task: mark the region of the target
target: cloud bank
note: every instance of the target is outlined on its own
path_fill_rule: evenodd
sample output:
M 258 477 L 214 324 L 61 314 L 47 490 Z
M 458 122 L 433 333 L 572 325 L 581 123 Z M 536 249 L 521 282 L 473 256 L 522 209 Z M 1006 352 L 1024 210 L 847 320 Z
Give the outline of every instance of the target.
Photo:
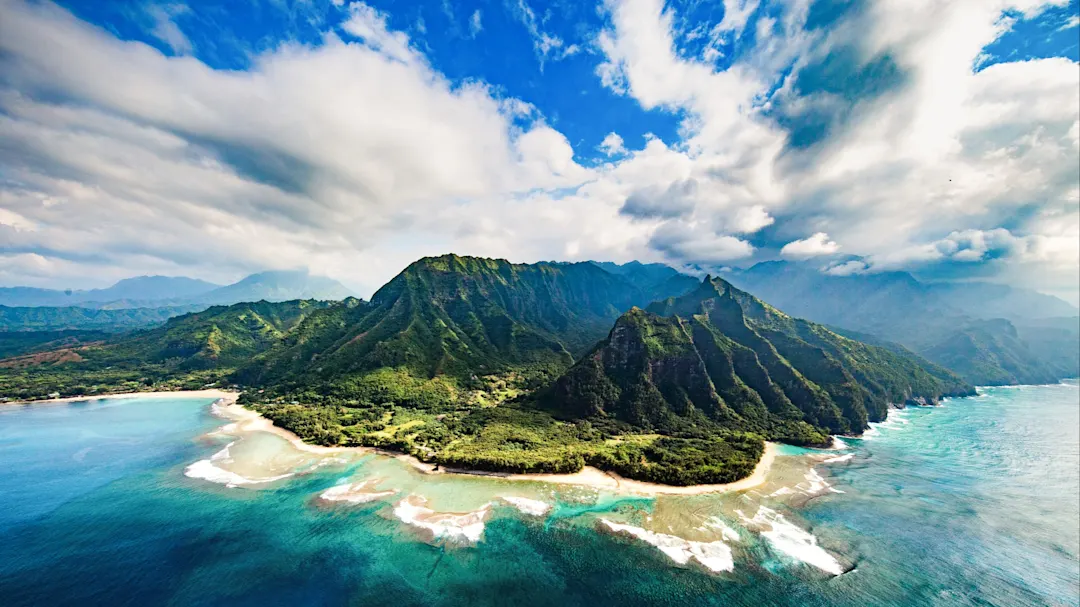
M 575 48 L 574 61 L 590 61 L 597 84 L 647 110 L 680 117 L 678 142 L 649 138 L 635 150 L 612 128 L 600 144 L 572 143 L 534 100 L 509 97 L 496 83 L 447 77 L 434 66 L 423 41 L 393 28 L 391 16 L 362 2 L 343 3 L 317 42 L 283 41 L 253 56 L 247 70 L 228 70 L 204 64 L 181 27 L 190 13 L 178 4 L 153 8 L 149 26 L 170 52 L 119 37 L 52 4 L 7 0 L 0 6 L 0 283 L 91 287 L 136 273 L 184 274 L 224 281 L 254 270 L 305 266 L 369 292 L 417 257 L 450 251 L 528 261 L 557 258 L 661 261 L 701 268 L 775 258 L 816 259 L 833 274 L 902 269 L 950 277 L 983 276 L 1068 295 L 1080 288 L 1080 74 L 1076 61 L 1058 57 L 981 64 L 984 48 L 1007 33 L 1013 19 L 1035 19 L 1049 3 L 1030 0 L 884 0 L 826 14 L 827 2 L 726 2 L 722 18 L 689 36 L 677 11 L 657 0 L 607 0 L 587 53 Z M 567 56 L 572 40 L 526 3 L 515 3 L 512 15 L 526 25 L 538 62 Z M 488 37 L 476 11 L 471 31 L 478 44 Z M 691 37 L 707 40 L 699 52 L 688 52 Z

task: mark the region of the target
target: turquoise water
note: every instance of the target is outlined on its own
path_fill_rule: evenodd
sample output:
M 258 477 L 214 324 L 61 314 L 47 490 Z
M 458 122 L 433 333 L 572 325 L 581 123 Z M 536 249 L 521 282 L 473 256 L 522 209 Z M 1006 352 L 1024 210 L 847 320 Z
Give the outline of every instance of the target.
M 0 605 L 611 605 L 1080 605 L 1080 392 L 1074 385 L 987 389 L 975 398 L 953 400 L 936 409 L 908 409 L 863 440 L 850 440 L 852 459 L 816 467 L 833 488 L 799 502 L 768 502 L 772 486 L 741 495 L 641 499 L 518 483 L 521 494 L 556 502 L 547 517 L 528 516 L 496 503 L 476 545 L 431 540 L 393 516 L 395 498 L 354 505 L 327 505 L 316 497 L 345 478 L 374 478 L 458 510 L 472 508 L 513 483 L 443 477 L 426 480 L 393 460 L 375 456 L 355 457 L 317 467 L 288 460 L 304 473 L 278 482 L 231 488 L 184 475 L 187 466 L 221 451 L 231 438 L 206 435 L 225 422 L 211 415 L 206 399 L 121 399 L 0 409 Z M 598 517 L 671 524 L 672 534 L 698 533 L 676 522 L 716 511 L 738 531 L 732 572 L 710 573 L 697 565 L 679 566 L 651 545 L 600 531 Z M 791 558 L 730 515 L 767 503 L 812 536 L 849 571 L 835 577 Z M 820 455 L 786 448 L 776 474 L 803 475 L 798 463 Z M 260 452 L 284 441 L 264 434 L 245 448 Z

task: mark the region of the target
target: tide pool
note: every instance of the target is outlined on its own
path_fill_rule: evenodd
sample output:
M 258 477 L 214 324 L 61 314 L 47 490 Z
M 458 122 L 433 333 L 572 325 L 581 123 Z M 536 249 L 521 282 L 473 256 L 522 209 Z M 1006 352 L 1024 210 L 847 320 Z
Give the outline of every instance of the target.
M 978 397 L 950 400 L 943 407 L 900 410 L 862 439 L 846 439 L 849 449 L 826 453 L 784 447 L 767 484 L 741 494 L 646 498 L 598 492 L 587 488 L 454 476 L 424 476 L 392 457 L 352 453 L 317 456 L 297 452 L 275 435 L 229 436 L 205 399 L 116 399 L 0 408 L 0 605 L 637 605 L 1080 605 L 1080 389 L 1072 385 L 983 389 Z M 236 478 L 273 481 L 228 486 Z M 232 473 L 214 481 L 211 466 Z

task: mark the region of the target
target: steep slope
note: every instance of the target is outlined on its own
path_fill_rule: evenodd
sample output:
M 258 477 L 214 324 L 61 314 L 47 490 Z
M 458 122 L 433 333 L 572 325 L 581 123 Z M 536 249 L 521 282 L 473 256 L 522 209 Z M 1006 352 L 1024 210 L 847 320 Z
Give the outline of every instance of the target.
M 242 381 L 271 386 L 275 394 L 313 387 L 334 398 L 364 401 L 385 394 L 387 381 L 413 386 L 437 379 L 441 393 L 476 384 L 478 376 L 511 373 L 531 385 L 551 379 L 572 363 L 574 357 L 593 345 L 622 311 L 645 303 L 646 295 L 628 282 L 592 264 L 512 264 L 506 261 L 449 255 L 416 261 L 376 293 L 369 304 L 346 310 L 336 308 L 311 316 L 294 334 L 239 373 Z M 420 389 L 403 398 L 427 402 L 428 392 Z
M 936 401 L 940 396 L 971 393 L 972 388 L 948 372 L 916 357 L 847 339 L 814 323 L 790 317 L 720 279 L 706 279 L 695 292 L 651 305 L 648 311 L 632 310 L 619 319 L 607 339 L 557 381 L 545 398 L 548 405 L 568 416 L 615 422 L 669 434 L 707 427 L 754 431 L 779 440 L 801 444 L 825 444 L 830 433 L 860 433 L 870 421 L 884 420 L 889 403 Z

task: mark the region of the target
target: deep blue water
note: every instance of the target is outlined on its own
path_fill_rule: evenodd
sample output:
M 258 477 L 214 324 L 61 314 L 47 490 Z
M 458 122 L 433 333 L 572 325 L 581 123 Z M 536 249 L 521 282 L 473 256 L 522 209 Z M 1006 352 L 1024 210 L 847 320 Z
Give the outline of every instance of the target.
M 841 491 L 811 500 L 791 515 L 855 570 L 835 578 L 781 557 L 754 539 L 738 552 L 733 573 L 714 575 L 695 567 L 678 567 L 651 546 L 598 532 L 590 517 L 600 510 L 638 508 L 659 513 L 684 502 L 612 501 L 581 505 L 564 503 L 545 521 L 502 508 L 489 520 L 478 545 L 463 547 L 427 544 L 390 514 L 390 501 L 337 509 L 318 506 L 311 497 L 335 483 L 343 471 L 329 469 L 293 478 L 267 489 L 227 488 L 184 476 L 185 466 L 218 451 L 222 445 L 200 437 L 224 422 L 209 415 L 208 400 L 105 400 L 63 405 L 13 406 L 0 409 L 0 605 L 639 605 L 1080 605 L 1080 392 L 1075 385 L 988 389 L 978 398 L 951 400 L 942 408 L 905 410 L 903 419 L 878 428 L 865 440 L 851 440 L 855 457 L 827 468 L 828 481 Z

